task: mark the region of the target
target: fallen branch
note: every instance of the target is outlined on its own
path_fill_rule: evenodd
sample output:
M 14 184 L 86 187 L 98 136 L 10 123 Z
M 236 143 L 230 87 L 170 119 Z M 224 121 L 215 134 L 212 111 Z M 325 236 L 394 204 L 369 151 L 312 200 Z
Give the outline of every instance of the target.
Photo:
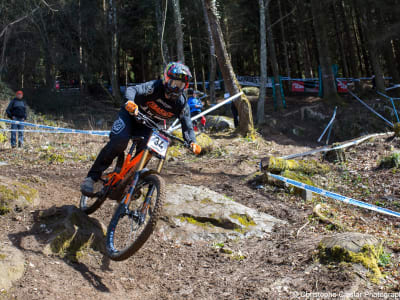
M 313 209 L 313 211 L 314 215 L 318 218 L 324 223 L 333 225 L 336 228 L 340 230 L 344 230 L 345 228 L 345 226 L 331 219 L 326 216 L 321 212 L 322 208 L 323 208 L 321 204 L 317 204 Z M 328 208 L 330 207 L 326 206 L 324 207 Z
M 296 238 L 298 238 L 300 231 L 306 227 L 310 222 L 310 220 L 308 220 L 303 226 L 298 229 L 296 236 Z

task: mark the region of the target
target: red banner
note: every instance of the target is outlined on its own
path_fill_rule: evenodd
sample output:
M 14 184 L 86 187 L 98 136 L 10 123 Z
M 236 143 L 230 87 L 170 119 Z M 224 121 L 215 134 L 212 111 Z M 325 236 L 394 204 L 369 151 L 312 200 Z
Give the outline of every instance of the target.
M 292 84 L 292 92 L 304 92 L 304 82 L 298 81 L 293 81 Z
M 338 81 L 340 80 L 337 81 L 338 85 L 337 86 L 339 94 L 340 93 L 348 93 L 348 85 L 347 87 L 348 82 L 346 81 Z

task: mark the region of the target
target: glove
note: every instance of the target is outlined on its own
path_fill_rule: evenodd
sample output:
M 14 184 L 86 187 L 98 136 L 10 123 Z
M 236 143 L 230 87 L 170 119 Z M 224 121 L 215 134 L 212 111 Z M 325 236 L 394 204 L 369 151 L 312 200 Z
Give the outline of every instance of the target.
M 199 145 L 195 143 L 191 143 L 190 146 L 194 154 L 199 155 L 201 152 L 201 146 L 199 146 Z
M 137 116 L 139 112 L 137 104 L 136 104 L 132 101 L 127 101 L 125 104 L 125 108 L 129 113 L 130 115 Z

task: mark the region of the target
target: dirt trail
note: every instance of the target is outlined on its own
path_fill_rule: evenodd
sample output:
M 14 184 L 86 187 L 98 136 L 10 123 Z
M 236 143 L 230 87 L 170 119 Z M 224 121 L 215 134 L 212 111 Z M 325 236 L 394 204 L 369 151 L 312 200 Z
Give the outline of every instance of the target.
M 396 285 L 386 283 L 380 287 L 374 285 L 367 280 L 361 280 L 345 265 L 328 268 L 315 261 L 315 249 L 321 237 L 332 234 L 325 225 L 311 219 L 313 204 L 273 187 L 256 191 L 246 184 L 246 177 L 257 170 L 258 159 L 269 154 L 283 155 L 311 149 L 300 145 L 286 136 L 276 135 L 267 142 L 261 139 L 255 142 L 223 135 L 213 136 L 217 144 L 217 151 L 199 158 L 187 155 L 167 163 L 163 173 L 168 183 L 182 183 L 198 186 L 202 185 L 232 198 L 236 201 L 286 221 L 288 226 L 277 227 L 273 233 L 264 239 L 255 238 L 228 242 L 229 247 L 242 252 L 246 258 L 242 260 L 233 260 L 205 242 L 181 245 L 171 240 L 163 240 L 158 234 L 154 234 L 140 251 L 131 258 L 123 262 L 111 262 L 98 252 L 91 252 L 78 263 L 42 254 L 42 250 L 45 236 L 43 232 L 31 230 L 34 224 L 34 215 L 37 211 L 67 204 L 78 205 L 79 196 L 78 187 L 91 162 L 67 160 L 63 163 L 33 157 L 34 149 L 30 148 L 16 152 L 8 148 L 0 150 L 1 158 L 10 164 L 6 166 L 0 166 L 0 175 L 28 182 L 40 192 L 41 204 L 34 210 L 0 216 L 0 243 L 13 243 L 24 251 L 26 268 L 23 278 L 17 282 L 11 290 L 0 293 L 0 298 L 9 299 L 224 299 L 283 299 L 296 298 L 296 292 L 340 292 L 353 290 L 396 290 Z M 352 208 L 336 206 L 341 217 L 355 214 L 354 225 L 360 224 L 359 217 L 367 223 L 374 222 L 376 228 L 390 224 L 394 239 L 399 234 L 395 220 Z M 107 226 L 111 216 L 112 202 L 108 202 L 93 216 Z M 382 141 L 371 145 L 365 145 L 365 152 L 370 147 L 371 155 L 380 155 Z M 362 172 L 357 163 L 358 153 L 347 167 Z M 93 152 L 103 144 L 100 139 L 90 141 Z M 374 171 L 372 166 L 365 172 L 366 176 Z M 308 220 L 312 221 L 299 232 L 298 231 Z M 398 260 L 398 255 L 394 253 L 393 263 Z M 81 147 L 83 142 L 78 140 L 76 147 Z M 354 228 L 361 231 L 360 226 Z

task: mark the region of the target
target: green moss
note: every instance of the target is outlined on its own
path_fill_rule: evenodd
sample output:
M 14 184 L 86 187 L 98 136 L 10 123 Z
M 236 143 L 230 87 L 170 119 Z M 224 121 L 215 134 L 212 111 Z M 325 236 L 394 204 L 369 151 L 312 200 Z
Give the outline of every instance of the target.
M 32 203 L 37 196 L 38 195 L 38 191 L 24 184 L 19 183 L 15 183 L 12 188 L 0 184 L 0 216 L 8 213 L 11 211 L 10 202 L 17 199 L 22 196 L 28 203 Z
M 210 152 L 213 150 L 214 146 L 213 140 L 206 134 L 204 133 L 202 133 L 196 136 L 196 142 L 201 148 L 202 149 L 201 154 L 205 154 Z M 182 134 L 181 130 L 177 130 L 173 132 L 174 135 L 182 139 Z M 170 147 L 171 148 L 174 146 Z
M 5 254 L 1 254 L 0 252 L 0 260 L 4 260 L 7 256 Z
M 280 173 L 287 170 L 292 171 L 298 171 L 303 173 L 312 175 L 313 174 L 324 174 L 330 171 L 329 166 L 320 163 L 314 160 L 286 160 L 282 158 L 271 156 L 268 163 L 267 169 L 272 173 Z
M 242 88 L 242 90 L 245 94 L 247 96 L 254 96 L 258 97 L 259 95 L 259 88 L 255 87 L 246 87 Z
M 306 175 L 300 172 L 295 172 L 287 170 L 286 170 L 280 174 L 284 177 L 309 185 L 314 185 L 313 181 Z M 289 185 L 288 190 L 289 188 L 289 193 L 299 195 L 301 195 L 303 191 L 302 189 Z
M 69 259 L 71 261 L 78 261 L 84 257 L 87 251 L 91 246 L 93 241 L 92 237 L 91 237 L 84 241 L 84 237 L 77 238 L 77 231 L 71 231 L 65 230 L 60 233 L 50 244 L 50 248 L 53 253 L 59 255 L 60 257 Z
M 183 222 L 187 222 L 191 224 L 205 228 L 210 228 L 215 226 L 212 223 L 208 222 L 202 222 L 197 220 L 192 217 L 182 216 L 178 216 L 180 217 L 175 217 L 178 219 Z
M 209 198 L 205 198 L 201 200 L 200 203 L 203 204 L 210 204 L 214 202 Z
M 367 244 L 362 247 L 360 252 L 353 252 L 343 248 L 339 246 L 335 246 L 328 250 L 321 242 L 318 247 L 319 251 L 319 256 L 322 262 L 326 263 L 333 262 L 342 263 L 340 262 L 358 263 L 362 265 L 370 271 L 369 277 L 371 281 L 375 283 L 379 283 L 379 279 L 383 276 L 378 266 L 379 260 L 383 252 L 383 248 L 382 245 L 376 248 L 372 245 Z
M 6 135 L 2 133 L 0 133 L 0 143 L 8 142 L 6 141 L 8 140 Z
M 167 157 L 170 157 L 177 158 L 181 156 L 182 156 L 181 147 L 182 146 L 177 145 L 173 145 L 175 146 L 172 146 L 168 148 Z
M 249 216 L 245 214 L 231 214 L 230 217 L 239 221 L 239 223 L 245 227 L 252 226 L 256 225 L 256 224 L 253 219 Z
M 384 158 L 380 160 L 379 167 L 382 168 L 388 168 L 386 169 L 396 168 L 400 167 L 400 152 L 395 152 L 390 155 L 391 156 L 384 157 Z
M 394 125 L 394 129 L 395 135 L 396 137 L 400 137 L 400 123 L 395 123 Z

